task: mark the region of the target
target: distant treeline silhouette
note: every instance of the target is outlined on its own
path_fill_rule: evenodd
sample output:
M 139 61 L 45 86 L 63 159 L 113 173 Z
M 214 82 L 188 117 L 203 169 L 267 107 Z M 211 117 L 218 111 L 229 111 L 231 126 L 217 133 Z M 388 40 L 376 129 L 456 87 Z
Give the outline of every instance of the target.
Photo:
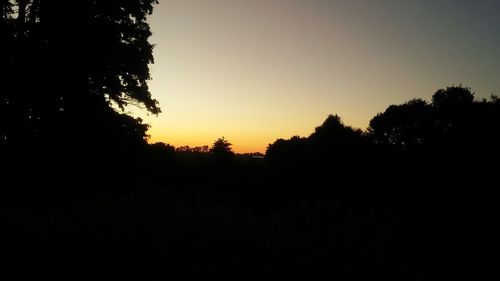
M 370 122 L 366 132 L 343 125 L 340 116 L 331 115 L 308 137 L 293 137 L 288 140 L 280 139 L 267 147 L 266 159 L 271 166 L 295 168 L 354 170 L 368 172 L 372 170 L 404 173 L 404 170 L 412 171 L 416 170 L 452 172 L 455 177 L 467 176 L 474 172 L 486 174 L 494 173 L 498 166 L 497 161 L 500 150 L 500 100 L 493 94 L 490 99 L 474 100 L 474 95 L 470 88 L 459 86 L 454 86 L 439 90 L 433 95 L 430 103 L 421 99 L 414 99 L 400 105 L 391 105 L 382 113 L 377 114 Z

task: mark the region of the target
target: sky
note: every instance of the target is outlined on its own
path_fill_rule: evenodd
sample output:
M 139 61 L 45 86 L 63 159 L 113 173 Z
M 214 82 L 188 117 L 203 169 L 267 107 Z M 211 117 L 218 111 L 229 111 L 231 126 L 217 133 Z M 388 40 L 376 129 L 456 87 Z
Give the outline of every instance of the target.
M 231 142 L 236 152 L 265 152 L 266 146 L 279 138 L 289 138 L 296 135 L 307 136 L 331 114 L 339 114 L 346 125 L 366 130 L 371 118 L 392 104 L 399 104 L 413 98 L 429 99 L 437 89 L 460 84 L 472 88 L 478 98 L 488 97 L 493 93 L 500 95 L 500 0 L 419 0 L 344 0 L 161 0 L 149 20 L 153 34 L 149 41 L 155 45 L 154 53 L 155 63 L 150 66 L 152 75 L 149 85 L 152 96 L 159 101 L 162 112 L 159 116 L 139 114 L 150 126 L 150 142 L 163 142 L 178 146 L 193 146 L 211 145 L 218 137 L 224 137 Z

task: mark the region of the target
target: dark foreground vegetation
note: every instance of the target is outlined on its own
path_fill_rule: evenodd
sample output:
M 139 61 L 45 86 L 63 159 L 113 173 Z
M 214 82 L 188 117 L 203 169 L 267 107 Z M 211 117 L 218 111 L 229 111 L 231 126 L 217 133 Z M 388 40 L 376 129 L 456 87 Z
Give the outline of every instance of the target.
M 32 273 L 79 277 L 105 272 L 111 277 L 138 279 L 149 277 L 169 279 L 259 279 L 269 278 L 298 279 L 320 278 L 325 275 L 343 280 L 430 280 L 447 270 L 455 270 L 465 256 L 484 246 L 489 235 L 495 207 L 494 190 L 497 184 L 499 104 L 497 100 L 468 102 L 459 115 L 441 115 L 440 106 L 417 101 L 390 107 L 372 120 L 369 132 L 363 132 L 344 126 L 337 116 L 331 116 L 309 137 L 278 140 L 268 148 L 265 159 L 251 155 L 233 155 L 227 145 L 204 152 L 175 151 L 173 147 L 162 144 L 128 146 L 126 150 L 72 147 L 68 150 L 57 147 L 50 150 L 23 147 L 20 151 L 8 146 L 2 155 L 4 163 L 1 204 L 3 254 L 20 279 Z M 467 89 L 454 87 L 443 91 L 448 95 L 468 93 Z
M 178 149 L 162 143 L 147 144 L 147 125 L 119 110 L 129 104 L 141 105 L 154 115 L 161 111 L 147 89 L 152 46 L 146 41 L 150 34 L 144 15 L 151 14 L 153 1 L 1 1 L 0 35 L 5 49 L 1 54 L 0 139 L 1 166 L 0 213 L 1 220 L 0 247 L 3 271 L 10 281 L 46 277 L 69 279 L 191 280 L 202 279 L 313 279 L 324 278 L 342 280 L 421 280 L 444 279 L 441 274 L 461 273 L 465 260 L 478 256 L 475 249 L 487 248 L 496 205 L 493 195 L 498 182 L 500 147 L 500 102 L 494 95 L 488 100 L 476 100 L 470 89 L 460 86 L 437 90 L 431 101 L 413 100 L 401 105 L 393 105 L 373 118 L 367 131 L 356 130 L 343 124 L 338 116 L 330 116 L 310 136 L 279 140 L 269 145 L 264 158 L 253 155 L 235 155 L 226 139 L 218 139 L 211 148 Z

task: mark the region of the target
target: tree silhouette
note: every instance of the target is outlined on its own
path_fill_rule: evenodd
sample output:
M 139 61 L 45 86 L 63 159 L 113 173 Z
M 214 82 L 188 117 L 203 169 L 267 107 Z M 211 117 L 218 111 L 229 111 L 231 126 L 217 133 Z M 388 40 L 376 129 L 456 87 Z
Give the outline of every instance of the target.
M 439 89 L 432 97 L 432 104 L 437 107 L 443 107 L 459 109 L 460 108 L 471 105 L 474 101 L 474 95 L 469 87 L 465 87 L 461 86 L 456 86 L 448 87 L 445 89 Z
M 350 167 L 354 162 L 360 164 L 360 156 L 365 154 L 368 143 L 361 130 L 352 128 L 343 124 L 339 115 L 329 115 L 325 120 L 322 125 L 318 126 L 312 134 L 306 138 L 295 136 L 288 140 L 280 139 L 269 145 L 266 152 L 266 158 L 270 164 L 276 166 L 301 168 L 302 170 L 311 168 L 318 169 L 342 168 L 343 169 Z
M 317 147 L 321 147 L 325 150 L 323 153 L 327 152 L 326 150 L 338 150 L 336 151 L 345 150 L 347 146 L 357 145 L 361 140 L 363 134 L 361 130 L 357 129 L 344 125 L 339 115 L 329 115 L 320 127 L 316 127 L 315 132 L 310 135 L 309 138 L 313 146 Z
M 1 1 L 2 15 L 1 39 L 5 50 L 1 55 L 2 77 L 5 78 L 0 101 L 3 122 L 0 131 L 3 144 L 49 144 L 58 146 L 76 141 L 84 143 L 120 142 L 130 140 L 136 143 L 146 138 L 147 126 L 138 118 L 132 118 L 123 113 L 126 105 L 135 105 L 143 107 L 152 114 L 160 113 L 157 101 L 152 98 L 147 85 L 150 75 L 148 65 L 153 62 L 152 45 L 147 41 L 151 33 L 145 17 L 151 13 L 156 0 L 116 1 L 106 1 L 18 0 L 20 1 Z
M 431 141 L 431 139 L 435 133 L 434 126 L 434 121 L 432 108 L 426 101 L 419 99 L 413 99 L 401 105 L 392 105 L 387 108 L 384 113 L 377 114 L 370 122 L 368 130 L 374 141 L 380 145 L 386 145 L 403 150 L 412 149 L 418 146 L 424 145 Z
M 273 143 L 268 145 L 266 152 L 265 157 L 268 163 L 275 167 L 288 168 L 301 167 L 306 164 L 308 157 L 308 143 L 306 138 L 301 137 L 297 136 L 294 136 L 288 140 L 280 139 L 277 140 Z
M 232 144 L 227 141 L 224 137 L 220 138 L 219 138 L 215 141 L 210 149 L 210 151 L 213 155 L 213 157 L 216 162 L 217 163 L 222 164 L 226 163 L 234 157 L 234 153 L 232 150 L 231 146 Z
M 420 99 L 413 99 L 401 105 L 391 105 L 382 113 L 377 114 L 370 122 L 368 132 L 377 144 L 389 146 L 397 149 L 413 151 L 423 149 L 424 147 L 436 149 L 449 149 L 469 139 L 478 137 L 487 131 L 477 132 L 480 120 L 484 120 L 488 110 L 479 110 L 480 103 L 474 101 L 474 95 L 468 87 L 454 86 L 438 90 L 432 97 L 432 104 Z M 482 107 L 490 107 L 486 101 Z
M 498 145 L 493 144 L 500 141 L 498 130 L 494 129 L 500 126 L 498 101 L 492 96 L 491 100 L 475 101 L 474 94 L 469 87 L 458 86 L 452 86 L 437 91 L 432 97 L 432 104 L 416 98 L 401 105 L 391 105 L 382 113 L 377 114 L 370 122 L 368 133 L 382 154 L 385 163 L 380 163 L 379 167 L 385 167 L 389 170 L 398 171 L 403 178 L 413 171 L 423 171 L 427 173 L 434 173 L 440 171 L 441 180 L 453 180 L 458 182 L 468 174 L 489 171 L 498 166 L 493 159 L 499 155 Z M 456 175 L 453 177 L 444 177 L 444 175 Z
M 216 155 L 221 155 L 219 156 L 228 155 L 232 155 L 234 154 L 231 147 L 233 145 L 227 141 L 224 137 L 221 138 L 219 138 L 215 141 L 210 150 L 210 152 L 214 153 Z

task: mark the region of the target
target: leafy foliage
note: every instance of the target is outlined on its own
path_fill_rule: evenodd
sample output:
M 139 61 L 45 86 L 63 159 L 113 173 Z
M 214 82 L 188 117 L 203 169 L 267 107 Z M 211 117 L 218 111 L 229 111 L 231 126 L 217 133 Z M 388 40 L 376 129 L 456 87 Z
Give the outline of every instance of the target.
M 432 108 L 426 101 L 419 99 L 414 99 L 401 105 L 392 105 L 388 107 L 384 113 L 380 113 L 371 120 L 368 131 L 376 143 L 382 145 L 386 145 L 403 149 L 410 149 L 430 142 L 433 134 L 434 121 L 432 117 Z
M 2 123 L 0 128 L 1 144 L 46 144 L 59 145 L 81 141 L 85 143 L 118 142 L 129 140 L 136 143 L 145 140 L 148 126 L 143 124 L 141 119 L 130 117 L 114 108 L 123 109 L 129 104 L 141 106 L 154 115 L 160 112 L 157 101 L 152 98 L 147 85 L 150 75 L 148 65 L 153 62 L 152 45 L 147 41 L 151 33 L 145 17 L 152 12 L 156 0 L 118 1 L 92 0 L 78 1 L 42 0 L 2 1 L 2 26 L 0 34 L 5 51 L 1 55 L 1 75 L 5 80 L 0 100 L 0 107 Z
M 232 150 L 231 146 L 232 144 L 227 141 L 223 136 L 222 138 L 218 138 L 214 143 L 210 149 L 210 151 L 213 155 L 215 160 L 218 162 L 226 162 L 230 160 L 234 157 L 234 153 Z
M 494 97 L 490 101 L 474 102 L 474 95 L 468 87 L 455 86 L 438 90 L 432 97 L 431 105 L 422 100 L 412 100 L 402 105 L 390 105 L 385 112 L 380 113 L 371 120 L 368 132 L 377 144 L 385 145 L 395 149 L 410 151 L 420 151 L 424 150 L 436 152 L 453 151 L 462 154 L 474 150 L 474 146 L 479 147 L 483 141 L 497 139 L 499 132 L 492 128 L 499 127 L 497 107 Z M 482 146 L 483 151 L 489 150 L 495 151 L 494 145 Z

